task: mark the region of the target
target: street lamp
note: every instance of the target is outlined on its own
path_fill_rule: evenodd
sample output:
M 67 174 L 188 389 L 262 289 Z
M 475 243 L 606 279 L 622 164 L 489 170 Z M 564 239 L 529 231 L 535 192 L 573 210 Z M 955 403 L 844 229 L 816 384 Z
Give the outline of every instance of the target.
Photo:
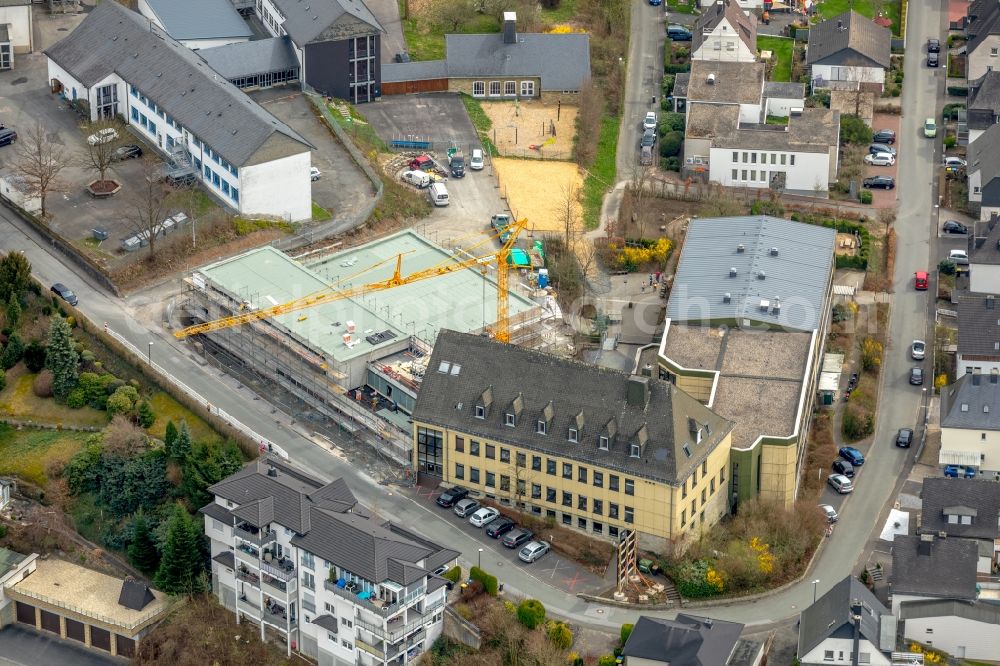
M 819 578 L 812 581 L 812 583 L 814 588 L 813 603 L 814 604 L 816 603 L 817 597 L 817 587 L 820 582 Z
M 479 548 L 478 551 L 478 568 L 482 569 L 481 568 L 481 562 L 482 554 L 484 550 L 483 548 Z
M 148 344 L 147 357 L 148 363 L 150 366 L 152 365 L 151 360 L 151 350 L 153 345 L 153 341 L 149 341 Z

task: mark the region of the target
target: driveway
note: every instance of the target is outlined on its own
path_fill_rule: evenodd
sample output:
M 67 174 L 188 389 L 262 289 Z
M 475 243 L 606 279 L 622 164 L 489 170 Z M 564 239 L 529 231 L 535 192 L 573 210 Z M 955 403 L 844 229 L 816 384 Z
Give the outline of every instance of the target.
M 618 179 L 631 178 L 633 170 L 638 163 L 638 148 L 641 136 L 641 122 L 647 111 L 654 110 L 659 116 L 663 65 L 663 51 L 665 40 L 665 14 L 662 6 L 649 6 L 646 1 L 631 3 L 631 29 L 629 51 L 627 63 L 627 80 L 616 162 Z M 692 24 L 695 17 L 686 16 L 685 24 Z M 657 102 L 651 101 L 654 95 Z
M 920 140 L 910 136 L 904 136 L 900 130 L 900 116 L 891 114 L 875 114 L 873 121 L 873 129 L 876 131 L 884 129 L 890 129 L 896 133 L 896 142 L 894 146 L 897 151 L 897 163 L 892 166 L 865 166 L 865 177 L 882 175 L 894 177 L 897 188 L 893 190 L 879 189 L 872 189 L 873 196 L 872 205 L 876 208 L 893 208 L 897 203 L 897 193 L 901 185 L 898 175 L 899 166 L 902 160 L 909 158 L 915 149 L 915 142 Z
M 0 631 L 0 666 L 65 666 L 69 664 L 76 666 L 120 666 L 128 661 L 122 658 L 113 658 L 110 654 L 85 648 L 71 640 L 64 640 L 52 634 L 35 632 L 16 625 L 9 625 Z
M 396 53 L 407 51 L 401 23 L 398 0 L 366 0 L 365 3 L 382 26 L 386 32 L 381 35 L 380 59 L 382 63 L 392 62 Z

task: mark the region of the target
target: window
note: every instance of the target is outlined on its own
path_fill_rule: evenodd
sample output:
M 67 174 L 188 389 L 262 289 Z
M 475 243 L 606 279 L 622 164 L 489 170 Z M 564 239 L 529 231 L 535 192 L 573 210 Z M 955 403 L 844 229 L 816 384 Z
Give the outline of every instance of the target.
M 474 468 L 470 468 L 470 475 L 469 479 L 471 483 L 478 484 L 480 481 L 480 469 L 472 467 Z
M 605 436 L 601 436 L 599 439 L 599 449 L 606 451 L 609 449 L 609 438 Z
M 547 466 L 546 471 L 548 475 L 556 475 L 556 461 L 553 459 L 547 459 L 546 464 Z
M 738 162 L 739 153 L 737 151 L 733 151 L 732 155 L 732 159 L 733 163 Z M 734 177 L 735 179 L 735 174 Z
M 687 484 L 683 483 L 681 487 L 682 493 L 682 499 L 685 499 L 687 496 Z
M 496 477 L 494 472 L 486 471 L 486 479 L 485 486 L 489 488 L 495 488 L 496 482 Z
M 303 571 L 302 574 L 302 582 L 303 586 L 311 590 L 315 590 L 315 582 L 314 575 L 311 573 Z
M 774 165 L 776 162 L 777 154 L 775 153 L 771 153 L 770 156 L 770 164 Z
M 733 181 L 738 180 L 738 169 L 732 169 L 732 173 L 731 177 Z
M 218 188 L 220 185 L 220 178 L 218 173 L 214 172 L 212 174 L 212 181 L 214 186 Z M 155 126 L 150 122 L 150 131 L 155 133 Z
M 480 455 L 480 442 L 474 440 L 470 440 L 470 449 L 469 451 L 470 455 L 477 457 Z
M 532 484 L 531 497 L 533 499 L 541 499 L 541 488 L 540 484 Z
M 978 186 L 974 186 L 974 193 L 976 194 L 980 194 L 981 192 L 981 188 Z
M 547 423 L 542 420 L 538 420 L 537 425 L 536 432 L 543 435 L 547 434 Z
M 746 181 L 747 179 L 747 175 L 748 173 L 746 169 L 742 169 L 741 172 L 741 180 Z
M 580 529 L 586 530 L 587 526 L 587 521 L 586 519 L 582 517 L 578 517 L 577 520 L 577 527 Z
M 751 170 L 750 173 L 750 180 L 752 181 L 756 181 L 756 170 Z
M 222 190 L 224 194 L 228 195 L 229 193 L 229 185 L 227 181 L 222 181 Z
M 833 661 L 834 659 L 834 651 L 830 650 L 825 650 L 824 653 L 824 661 Z
M 541 471 L 541 456 L 532 456 L 532 471 Z
M 519 452 L 516 455 L 516 466 L 522 468 L 526 466 L 526 454 Z
M 475 405 L 475 417 L 481 419 L 485 419 L 485 407 L 481 405 Z
M 579 495 L 577 498 L 577 508 L 582 511 L 587 511 L 588 501 L 586 496 Z
M 616 475 L 609 475 L 609 490 L 614 491 L 619 491 L 619 477 Z
M 724 484 L 725 482 L 725 468 L 724 466 L 720 469 L 719 478 L 719 482 L 720 486 Z
M 578 442 L 578 433 L 577 429 L 569 428 L 568 433 L 568 441 L 574 443 Z
M 706 499 L 707 491 L 704 487 L 701 491 L 701 504 L 703 507 L 706 502 Z
M 353 652 L 354 648 L 353 644 L 350 641 L 346 640 L 342 640 L 341 642 L 343 647 L 348 650 Z
M 504 96 L 516 96 L 517 92 L 517 82 L 513 81 L 504 81 Z
M 998 54 L 998 48 L 993 46 L 990 50 L 990 56 L 995 58 Z
M 565 479 L 572 479 L 572 463 L 563 463 L 562 468 L 562 477 Z
M 757 154 L 754 152 L 750 154 L 751 158 L 751 162 L 752 164 L 756 164 L 757 160 Z
M 708 476 L 707 460 L 703 462 L 701 467 L 702 471 L 702 475 L 704 476 Z
M 612 519 L 617 519 L 619 516 L 619 505 L 614 503 L 609 503 L 608 517 Z
M 234 187 L 231 187 L 231 191 L 230 193 L 231 197 L 235 202 L 239 202 L 239 193 L 238 188 Z
M 686 518 L 686 510 L 682 510 L 681 517 L 681 527 L 685 527 L 687 519 Z
M 486 444 L 485 451 L 485 457 L 488 459 L 495 459 L 495 446 L 492 444 Z
M 520 85 L 521 87 L 521 97 L 534 97 L 534 81 L 522 81 Z
M 337 635 L 333 633 L 329 632 L 327 632 L 327 636 L 329 641 L 337 642 Z
M 710 488 L 709 492 L 714 495 L 715 491 L 716 482 L 714 478 L 710 478 Z
M 625 479 L 625 495 L 634 495 L 634 480 L 630 479 Z
M 617 539 L 619 535 L 619 531 L 617 527 L 609 525 L 608 532 L 609 537 Z
M 602 488 L 603 486 L 603 473 L 595 470 L 593 473 L 593 484 L 595 487 Z
M 792 166 L 796 165 L 795 164 L 795 155 L 793 154 L 792 153 L 789 157 L 789 164 Z
M 634 523 L 634 507 L 624 506 L 624 521 L 629 524 Z
M 636 458 L 640 458 L 640 448 L 641 448 L 639 444 L 634 443 L 630 445 L 630 457 Z
M 459 480 L 464 480 L 465 476 L 465 465 L 457 463 L 455 465 L 455 478 Z
M 698 470 L 696 466 L 692 471 L 691 480 L 691 487 L 693 491 L 697 483 L 698 475 Z
M 546 491 L 546 502 L 556 503 L 556 489 L 547 486 Z
M 418 452 L 418 470 L 432 472 L 440 474 L 445 471 L 442 466 L 443 437 L 441 431 L 420 427 L 417 432 Z
M 465 441 L 463 437 L 455 437 L 455 448 L 456 452 L 465 452 Z
M 747 163 L 748 161 L 748 152 L 743 152 L 742 155 L 742 161 L 743 163 Z
M 510 477 L 507 475 L 500 475 L 500 490 L 508 492 L 510 491 Z
M 562 519 L 562 523 L 565 525 L 571 525 L 572 520 L 572 516 L 569 514 L 564 513 L 561 517 Z
M 505 416 L 505 425 L 509 427 L 514 427 L 516 423 L 515 415 L 511 413 L 507 413 Z
M 786 155 L 784 154 L 780 154 L 780 163 L 781 165 L 785 165 L 786 163 Z
M 315 559 L 313 554 L 309 552 L 303 552 L 301 558 L 301 564 L 305 567 L 311 569 L 315 569 Z
M 500 96 L 501 92 L 501 81 L 489 81 L 489 92 L 490 96 Z
M 586 467 L 580 466 L 578 469 L 578 482 L 586 484 L 588 479 L 588 471 Z
M 572 507 L 572 493 L 563 490 L 562 497 L 562 505 L 568 507 Z
M 131 110 L 131 114 L 130 114 L 133 121 L 134 122 L 138 122 L 139 118 L 139 114 L 137 109 L 133 107 Z

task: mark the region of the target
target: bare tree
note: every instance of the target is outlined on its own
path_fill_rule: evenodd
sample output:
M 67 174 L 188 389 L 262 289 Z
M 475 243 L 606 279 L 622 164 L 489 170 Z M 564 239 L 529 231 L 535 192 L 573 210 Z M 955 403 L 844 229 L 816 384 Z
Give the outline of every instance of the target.
M 99 173 L 99 181 L 105 181 L 107 172 L 116 158 L 116 150 L 121 144 L 124 128 L 124 124 L 116 120 L 104 120 L 90 123 L 87 128 L 88 133 L 87 146 L 83 161 L 85 165 L 91 167 Z
M 18 144 L 15 169 L 25 179 L 31 195 L 39 197 L 42 217 L 46 217 L 46 199 L 49 192 L 59 186 L 58 176 L 60 172 L 69 165 L 69 159 L 61 148 L 55 148 L 46 133 L 42 123 L 37 121 L 22 136 Z
M 518 509 L 523 509 L 524 505 L 524 498 L 528 492 L 528 485 L 534 478 L 534 474 L 526 465 L 526 457 L 524 460 L 518 459 L 512 464 L 508 466 L 509 475 L 508 486 L 500 490 L 507 492 L 512 506 Z
M 158 237 L 164 230 L 164 223 L 168 207 L 168 198 L 171 190 L 162 180 L 158 164 L 153 158 L 142 158 L 142 175 L 139 186 L 131 195 L 129 200 L 130 210 L 125 216 L 126 221 L 132 230 L 148 241 L 150 259 L 155 258 L 155 244 Z
M 638 239 L 645 237 L 645 226 L 648 216 L 649 200 L 653 195 L 650 181 L 652 172 L 649 166 L 641 165 L 634 165 L 632 176 L 627 187 L 627 191 L 631 199 L 633 222 L 637 231 Z
M 434 0 L 429 8 L 431 22 L 443 27 L 450 32 L 456 32 L 470 20 L 474 17 L 476 12 L 471 0 Z
M 563 230 L 565 248 L 569 252 L 573 246 L 573 240 L 579 231 L 580 225 L 579 189 L 572 181 L 568 181 L 562 187 L 556 210 L 556 218 Z

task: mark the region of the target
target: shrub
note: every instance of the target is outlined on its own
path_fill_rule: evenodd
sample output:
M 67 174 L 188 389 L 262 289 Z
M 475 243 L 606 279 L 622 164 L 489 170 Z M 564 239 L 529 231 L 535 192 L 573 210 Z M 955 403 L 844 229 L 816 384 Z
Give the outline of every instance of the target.
M 7 344 L 0 356 L 0 366 L 5 370 L 12 368 L 20 361 L 23 355 L 25 347 L 18 334 L 15 332 L 8 337 Z
M 957 143 L 957 138 L 953 135 L 949 135 L 944 138 L 943 144 L 945 148 L 953 148 Z
M 109 417 L 117 415 L 127 415 L 131 413 L 134 407 L 135 401 L 129 391 L 130 388 L 134 393 L 134 389 L 126 386 L 118 389 L 108 398 L 106 407 Z
M 853 441 L 859 440 L 871 434 L 874 430 L 874 420 L 871 414 L 862 408 L 853 404 L 849 404 L 843 415 L 842 426 L 843 434 L 849 439 Z
M 496 596 L 498 592 L 498 581 L 496 577 L 489 574 L 478 567 L 473 567 L 470 571 L 470 578 L 474 581 L 479 581 L 482 585 L 484 590 L 491 596 Z
M 156 416 L 148 401 L 143 400 L 139 404 L 136 416 L 139 425 L 144 428 L 150 428 L 155 422 Z
M 680 163 L 680 159 L 677 157 L 671 157 L 667 158 L 661 158 L 661 167 L 663 170 L 670 171 L 679 172 L 681 167 Z
M 690 71 L 690 64 L 671 64 L 673 63 L 664 65 L 664 70 L 665 74 L 675 74 Z
M 968 97 L 968 88 L 963 86 L 947 86 L 947 93 L 950 95 L 960 97 Z
M 550 641 L 554 645 L 560 649 L 565 650 L 569 648 L 573 642 L 573 634 L 569 627 L 564 622 L 551 622 L 548 627 L 547 631 L 547 635 Z
M 533 599 L 526 599 L 519 604 L 517 608 L 517 617 L 519 622 L 529 629 L 533 629 L 540 625 L 545 621 L 546 611 L 543 605 L 540 601 Z
M 53 397 L 53 383 L 54 379 L 51 371 L 47 369 L 43 369 L 35 378 L 33 382 L 33 391 L 36 396 L 42 398 Z
M 664 98 L 669 97 L 673 89 L 675 82 L 675 75 L 671 74 L 665 74 L 662 79 L 661 86 L 662 94 Z
M 458 583 L 461 578 L 462 570 L 460 566 L 456 565 L 447 571 L 443 574 L 443 578 L 447 579 L 453 583 Z
M 865 337 L 861 343 L 861 363 L 863 370 L 871 372 L 877 372 L 881 366 L 883 350 L 883 345 L 875 339 L 871 337 Z
M 23 359 L 28 370 L 33 373 L 38 373 L 45 367 L 46 347 L 36 340 L 29 343 L 24 351 Z
M 670 131 L 660 141 L 659 151 L 662 157 L 674 157 L 680 154 L 683 147 L 684 136 L 682 132 L 678 131 Z
M 632 632 L 634 628 L 634 624 L 626 623 L 621 626 L 620 631 L 620 645 L 624 646 Z
M 939 393 L 941 389 L 948 384 L 948 379 L 947 374 L 942 373 L 935 377 L 934 382 L 934 387 Z
M 5 372 L 4 370 L 0 369 L 0 390 L 4 389 L 6 385 L 6 381 Z
M 859 116 L 851 114 L 846 114 L 841 116 L 840 132 L 840 143 L 847 144 L 861 145 L 870 143 L 872 138 L 872 130 Z
M 616 666 L 617 663 L 616 656 L 612 654 L 602 655 L 597 662 L 597 666 Z
M 966 108 L 966 104 L 962 103 L 950 103 L 943 106 L 942 116 L 943 120 L 957 120 L 958 112 Z
M 938 267 L 939 272 L 945 275 L 954 275 L 956 272 L 956 264 L 950 260 L 945 259 L 939 262 Z
M 79 387 L 70 392 L 67 398 L 67 406 L 73 409 L 80 409 L 86 405 L 86 399 L 84 390 Z
M 676 131 L 683 132 L 685 128 L 685 113 L 669 112 L 662 116 L 658 127 L 660 136 L 664 136 L 670 132 Z
M 779 199 L 757 199 L 751 206 L 751 213 L 754 215 L 767 215 L 775 217 L 784 217 L 785 210 Z
M 461 592 L 461 598 L 466 601 L 469 601 L 484 593 L 484 586 L 481 581 L 473 580 L 464 587 Z
M 864 189 L 859 192 L 859 199 L 860 203 L 865 204 L 871 204 L 873 200 L 873 194 L 870 190 Z

